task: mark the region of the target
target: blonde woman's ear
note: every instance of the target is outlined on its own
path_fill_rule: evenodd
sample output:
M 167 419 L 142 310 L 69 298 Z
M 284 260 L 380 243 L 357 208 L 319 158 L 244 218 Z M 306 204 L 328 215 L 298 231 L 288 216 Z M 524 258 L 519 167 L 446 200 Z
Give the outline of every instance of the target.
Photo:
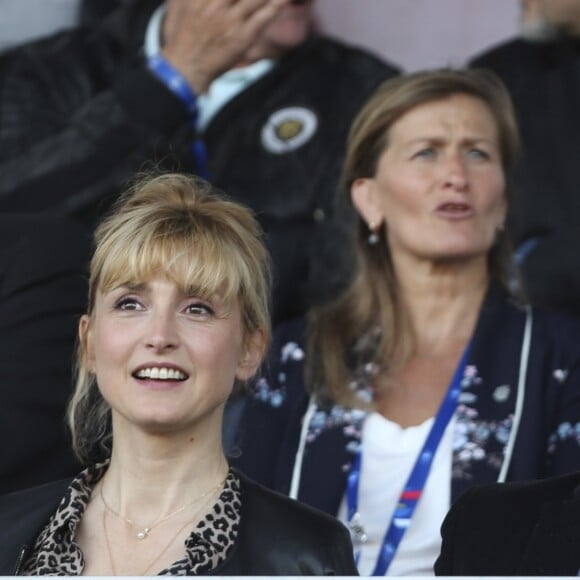
M 263 330 L 259 329 L 252 333 L 252 335 L 246 338 L 244 346 L 244 351 L 239 361 L 236 374 L 236 378 L 241 381 L 246 381 L 253 377 L 256 373 L 261 364 L 265 354 L 266 344 L 266 336 Z
M 87 369 L 90 373 L 96 373 L 96 367 L 94 353 L 92 332 L 89 315 L 85 314 L 81 318 L 79 322 L 78 334 L 80 346 Z

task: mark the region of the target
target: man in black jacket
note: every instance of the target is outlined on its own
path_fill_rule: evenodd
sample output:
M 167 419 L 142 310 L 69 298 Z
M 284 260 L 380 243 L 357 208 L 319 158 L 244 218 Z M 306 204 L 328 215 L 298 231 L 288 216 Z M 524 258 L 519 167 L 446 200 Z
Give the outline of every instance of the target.
M 523 15 L 522 38 L 507 42 L 475 58 L 470 66 L 489 68 L 496 72 L 507 85 L 514 102 L 523 141 L 523 156 L 516 179 L 517 193 L 508 224 L 519 252 L 524 289 L 535 304 L 558 307 L 580 314 L 580 179 L 580 0 L 522 0 Z
M 274 322 L 300 314 L 312 303 L 333 297 L 348 273 L 348 261 L 339 243 L 348 230 L 350 213 L 337 205 L 335 194 L 349 122 L 373 89 L 398 71 L 371 55 L 311 33 L 312 0 L 166 0 L 125 0 L 96 27 L 66 32 L 5 54 L 0 60 L 0 211 L 40 211 L 51 208 L 74 215 L 92 228 L 96 216 L 108 207 L 122 185 L 136 170 L 151 167 L 204 174 L 224 192 L 255 210 L 266 232 L 275 267 Z

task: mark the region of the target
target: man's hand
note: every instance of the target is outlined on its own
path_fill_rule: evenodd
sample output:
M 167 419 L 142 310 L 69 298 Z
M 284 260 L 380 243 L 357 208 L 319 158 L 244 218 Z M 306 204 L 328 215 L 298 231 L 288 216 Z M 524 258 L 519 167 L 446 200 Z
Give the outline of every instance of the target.
M 163 51 L 165 57 L 188 81 L 197 94 L 205 93 L 214 79 L 240 62 L 247 51 L 259 38 L 263 30 L 290 0 L 167 0 L 167 12 L 163 29 L 164 46 Z

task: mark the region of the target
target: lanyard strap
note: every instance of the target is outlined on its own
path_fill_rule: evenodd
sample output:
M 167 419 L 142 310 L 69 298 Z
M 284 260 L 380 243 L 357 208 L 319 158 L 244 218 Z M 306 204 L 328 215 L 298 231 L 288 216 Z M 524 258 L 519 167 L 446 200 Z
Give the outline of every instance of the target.
M 190 86 L 186 78 L 175 68 L 159 53 L 153 56 L 148 59 L 148 69 L 183 103 L 187 110 L 190 124 L 197 135 L 197 123 L 199 114 L 198 105 L 198 98 L 196 94 Z M 203 141 L 198 135 L 193 141 L 191 150 L 196 164 L 196 169 L 199 176 L 207 180 L 209 179 L 209 174 L 207 150 Z
M 422 495 L 432 462 L 446 428 L 456 409 L 470 349 L 469 344 L 464 352 L 440 407 L 436 415 L 430 431 L 417 458 L 400 496 L 383 540 L 377 561 L 372 576 L 385 576 L 401 541 L 410 523 L 416 507 Z M 347 479 L 347 494 L 348 520 L 355 549 L 355 559 L 358 565 L 361 545 L 366 542 L 366 534 L 361 524 L 360 514 L 358 510 L 358 501 L 362 455 L 361 447 L 355 456 L 352 468 Z
M 206 181 L 210 179 L 210 174 L 209 170 L 207 150 L 204 141 L 200 137 L 196 137 L 192 143 L 192 151 L 196 164 L 197 174 L 201 177 L 206 180 Z

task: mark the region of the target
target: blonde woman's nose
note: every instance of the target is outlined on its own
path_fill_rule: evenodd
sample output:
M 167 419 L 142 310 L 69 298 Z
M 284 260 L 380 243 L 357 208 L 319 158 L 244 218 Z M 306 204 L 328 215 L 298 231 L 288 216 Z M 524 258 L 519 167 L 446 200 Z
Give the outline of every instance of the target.
M 157 310 L 151 313 L 149 323 L 146 328 L 145 340 L 148 347 L 160 352 L 170 349 L 176 348 L 179 344 L 179 334 L 177 328 L 177 322 L 173 313 L 168 311 Z

